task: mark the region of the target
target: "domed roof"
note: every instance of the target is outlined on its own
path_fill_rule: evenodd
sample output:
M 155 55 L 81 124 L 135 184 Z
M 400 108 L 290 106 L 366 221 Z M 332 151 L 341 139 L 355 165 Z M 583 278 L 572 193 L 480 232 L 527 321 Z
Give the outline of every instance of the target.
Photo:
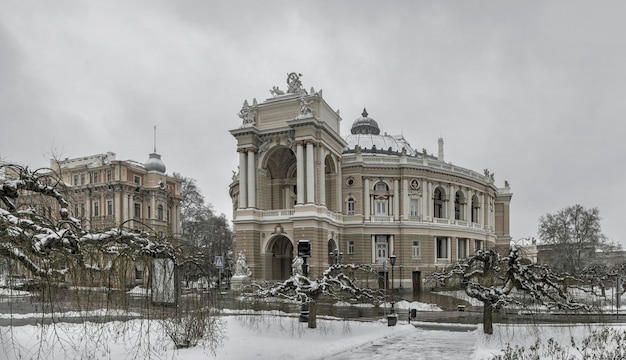
M 376 135 L 380 134 L 380 130 L 376 121 L 368 116 L 366 109 L 364 108 L 362 116 L 354 121 L 351 130 L 351 134 L 372 134 Z
M 149 155 L 149 159 L 145 162 L 144 166 L 145 170 L 149 172 L 153 171 L 161 173 L 165 173 L 166 169 L 165 163 L 161 160 L 161 156 L 155 152 L 150 154 Z
M 407 156 L 415 156 L 416 152 L 402 135 L 393 136 L 386 134 L 380 136 L 380 130 L 376 121 L 368 116 L 368 112 L 364 109 L 362 116 L 354 121 L 351 130 L 351 135 L 346 136 L 347 147 L 346 152 L 354 152 L 357 145 L 362 152 L 382 154 L 397 155 L 403 152 L 403 148 Z

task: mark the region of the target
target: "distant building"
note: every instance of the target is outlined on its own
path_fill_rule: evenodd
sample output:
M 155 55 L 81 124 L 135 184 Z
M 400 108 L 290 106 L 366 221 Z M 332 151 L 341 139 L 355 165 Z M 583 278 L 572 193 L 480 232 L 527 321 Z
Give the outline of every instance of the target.
M 365 111 L 354 121 L 349 135 L 341 137 L 339 112 L 332 109 L 322 97 L 322 91 L 304 91 L 298 73 L 288 75 L 288 89 L 284 91 L 275 86 L 271 91 L 274 96 L 260 103 L 254 99 L 250 105 L 246 100 L 239 114 L 243 124 L 230 132 L 236 138 L 239 157 L 239 171 L 234 174 L 229 193 L 233 201 L 235 241 L 235 253 L 244 252 L 254 279 L 285 279 L 292 274 L 292 261 L 297 254 L 298 240 L 311 240 L 312 256 L 307 261 L 314 276 L 320 275 L 327 266 L 337 261 L 373 265 L 382 271 L 385 261 L 391 278 L 391 256 L 395 255 L 395 286 L 420 288 L 423 277 L 482 248 L 509 248 L 511 238 L 509 232 L 509 208 L 512 194 L 507 182 L 500 188 L 495 185 L 493 174 L 486 169 L 479 173 L 444 161 L 443 139 L 439 139 L 437 156 L 414 149 L 402 135 L 392 136 L 382 132 L 377 122 Z
M 70 159 L 51 161 L 51 169 L 59 174 L 69 190 L 70 211 L 72 216 L 81 220 L 85 228 L 91 230 L 99 230 L 106 229 L 124 224 L 127 228 L 144 230 L 160 236 L 180 235 L 180 225 L 181 180 L 167 175 L 165 164 L 156 152 L 152 153 L 144 164 L 131 160 L 116 160 L 115 152 Z

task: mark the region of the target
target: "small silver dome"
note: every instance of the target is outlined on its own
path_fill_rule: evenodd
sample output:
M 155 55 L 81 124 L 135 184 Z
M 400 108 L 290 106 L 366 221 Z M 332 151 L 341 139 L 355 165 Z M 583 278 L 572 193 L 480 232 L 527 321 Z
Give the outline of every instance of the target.
M 145 170 L 149 172 L 153 171 L 161 173 L 165 173 L 166 169 L 166 167 L 159 154 L 155 153 L 151 153 L 150 155 L 149 153 L 149 159 L 145 162 L 144 166 Z
M 362 116 L 354 121 L 351 130 L 351 134 L 371 134 L 378 135 L 380 134 L 380 130 L 376 121 L 368 116 L 366 109 L 364 108 Z

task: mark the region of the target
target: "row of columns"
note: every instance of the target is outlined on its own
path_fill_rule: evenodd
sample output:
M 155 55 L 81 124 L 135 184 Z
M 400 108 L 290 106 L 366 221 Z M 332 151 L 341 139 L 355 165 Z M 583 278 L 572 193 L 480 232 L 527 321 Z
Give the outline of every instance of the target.
M 474 195 L 479 196 L 481 205 L 477 221 L 482 226 L 486 225 L 490 226 L 494 223 L 493 214 L 488 210 L 486 194 L 482 193 L 466 188 L 464 192 L 465 200 L 462 219 L 469 222 L 472 216 L 472 199 Z M 432 217 L 434 204 L 433 197 L 435 184 L 426 180 L 422 180 L 421 189 L 421 214 L 422 218 Z M 396 178 L 393 181 L 393 195 L 389 196 L 391 216 L 397 221 L 400 216 L 400 180 Z M 444 202 L 443 212 L 448 219 L 455 219 L 455 199 L 456 191 L 461 189 L 451 184 L 447 186 L 448 197 Z M 369 178 L 364 178 L 364 217 L 366 221 L 369 220 L 372 214 L 372 206 L 373 198 L 371 195 L 370 187 L 371 183 Z M 403 207 L 403 219 L 408 221 L 409 213 L 409 180 L 405 178 L 402 181 L 402 192 L 406 200 Z
M 318 145 L 311 141 L 306 143 L 302 142 L 297 143 L 296 148 L 297 175 L 296 184 L 297 188 L 296 201 L 297 204 L 311 204 L 316 203 L 316 182 L 319 196 L 317 203 L 320 205 L 326 205 L 326 158 L 328 151 L 325 147 Z M 250 148 L 239 151 L 239 208 L 253 208 L 257 207 L 256 200 L 256 153 L 254 149 Z M 286 194 L 286 199 L 289 199 L 291 194 L 291 189 L 285 188 Z M 341 184 L 337 180 L 337 194 L 341 194 Z M 342 202 L 338 195 L 337 208 L 340 209 Z M 316 147 L 318 152 L 318 162 L 315 161 L 315 157 Z M 287 200 L 285 206 L 290 207 Z

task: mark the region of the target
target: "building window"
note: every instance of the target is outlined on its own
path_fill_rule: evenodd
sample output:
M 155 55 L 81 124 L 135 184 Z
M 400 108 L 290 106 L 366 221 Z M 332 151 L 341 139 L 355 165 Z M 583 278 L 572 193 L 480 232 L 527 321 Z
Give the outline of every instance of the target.
M 74 215 L 75 217 L 79 217 L 79 208 L 78 204 L 75 204 L 74 207 Z
M 460 260 L 468 257 L 468 240 L 466 239 L 458 239 L 457 242 L 457 248 L 458 246 L 457 253 L 457 258 Z
M 95 183 L 99 183 L 100 181 L 99 176 L 99 172 L 93 172 L 92 175 L 92 182 Z
M 387 215 L 388 203 L 387 199 L 382 198 L 381 200 L 380 198 L 375 200 L 375 214 L 378 215 Z
M 388 191 L 388 187 L 386 183 L 381 181 L 379 182 L 377 182 L 374 186 L 374 191 Z
M 411 198 L 410 201 L 410 207 L 409 212 L 410 210 L 409 216 L 412 217 L 418 217 L 418 199 L 416 198 Z
M 138 280 L 142 280 L 143 278 L 143 264 L 139 262 L 136 262 L 135 265 L 135 279 Z
M 134 175 L 134 182 L 136 185 L 141 186 L 141 177 L 137 175 Z
M 139 203 L 134 203 L 134 217 L 136 218 L 140 218 L 141 216 L 141 204 Z
M 376 248 L 376 259 L 380 261 L 385 260 L 387 259 L 388 249 L 387 235 L 377 235 L 375 236 Z
M 149 205 L 147 208 L 147 218 L 150 219 L 151 217 L 151 208 Z
M 112 180 L 112 172 L 111 170 L 107 170 L 106 173 L 106 180 L 107 182 L 111 182 Z
M 439 260 L 444 259 L 448 259 L 449 257 L 448 240 L 448 238 L 444 237 L 437 237 L 436 240 L 436 258 Z
M 415 259 L 419 259 L 420 257 L 420 244 L 419 240 L 413 240 L 412 243 L 412 258 Z
M 355 245 L 354 241 L 348 241 L 347 248 L 347 253 L 350 254 L 354 254 L 355 246 Z
M 476 251 L 484 249 L 483 248 L 483 241 L 481 240 L 475 240 L 475 249 Z
M 439 187 L 435 189 L 433 196 L 433 216 L 436 218 L 442 218 L 444 217 L 443 200 L 443 193 L 442 191 Z
M 80 174 L 80 184 L 83 185 L 85 184 L 85 174 Z
M 479 204 L 477 196 L 474 195 L 472 198 L 472 202 L 471 206 L 472 206 L 471 218 L 471 222 L 476 223 L 480 222 L 479 221 Z
M 99 216 L 99 201 L 94 201 L 93 206 L 93 216 Z
M 346 206 L 347 206 L 347 214 L 350 215 L 354 215 L 355 211 L 355 199 L 351 197 L 349 198 L 348 198 Z
M 107 200 L 107 214 L 108 216 L 112 216 L 113 214 L 113 200 Z
M 79 177 L 77 174 L 73 176 L 73 184 L 75 185 L 79 185 Z
M 83 218 L 85 217 L 85 205 L 86 204 L 82 203 L 80 205 L 80 217 Z
M 160 204 L 159 203 L 157 210 L 157 216 L 158 220 L 163 220 L 163 206 Z

